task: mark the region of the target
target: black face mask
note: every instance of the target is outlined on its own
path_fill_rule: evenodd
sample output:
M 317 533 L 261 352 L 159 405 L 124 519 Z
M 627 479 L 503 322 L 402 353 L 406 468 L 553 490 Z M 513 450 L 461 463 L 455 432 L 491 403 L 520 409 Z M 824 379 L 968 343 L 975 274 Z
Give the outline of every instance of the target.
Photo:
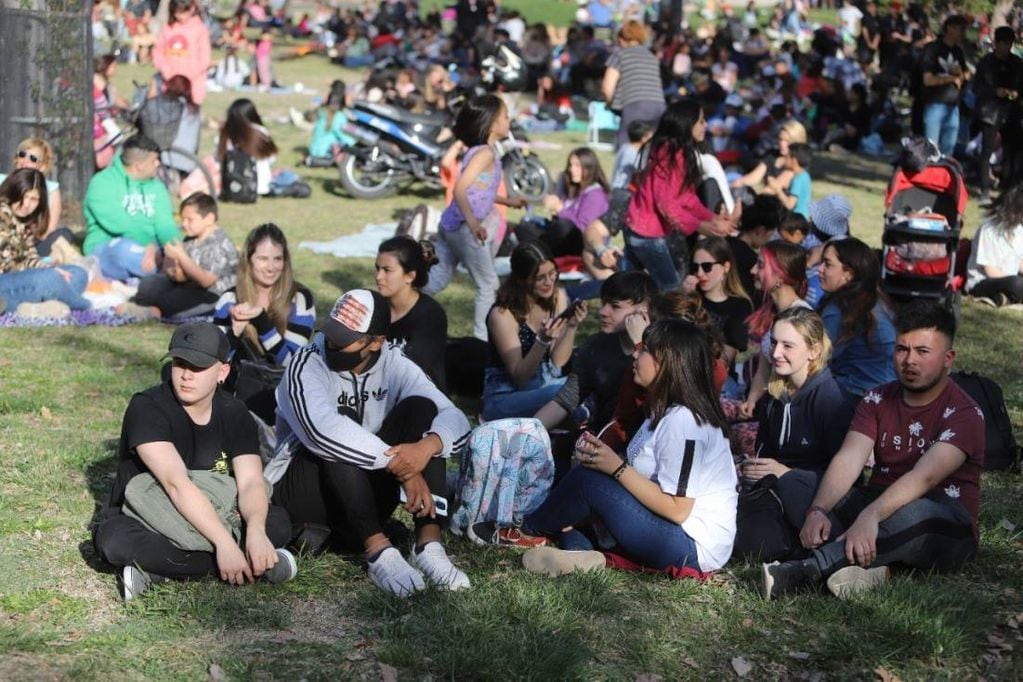
M 339 350 L 331 350 L 324 346 L 324 359 L 326 364 L 331 371 L 337 372 L 350 371 L 358 365 L 365 359 L 362 353 L 372 342 L 371 340 L 355 351 L 346 352 Z

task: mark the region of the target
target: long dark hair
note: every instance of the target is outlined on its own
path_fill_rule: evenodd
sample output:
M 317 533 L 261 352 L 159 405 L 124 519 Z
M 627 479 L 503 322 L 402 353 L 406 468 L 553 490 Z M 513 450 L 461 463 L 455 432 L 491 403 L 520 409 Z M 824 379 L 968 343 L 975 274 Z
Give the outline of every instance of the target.
M 650 325 L 644 332 L 643 343 L 660 366 L 656 376 L 648 388 L 649 398 L 647 405 L 652 428 L 656 426 L 670 408 L 677 405 L 690 409 L 698 425 L 710 424 L 728 434 L 728 422 L 721 405 L 713 380 L 713 357 L 704 332 L 690 321 L 669 318 L 660 320 Z
M 418 242 L 407 236 L 396 236 L 383 241 L 378 248 L 378 254 L 387 253 L 393 253 L 404 273 L 415 272 L 415 277 L 410 285 L 415 289 L 420 291 L 428 282 L 430 268 L 438 262 L 432 243 L 425 240 Z
M 255 126 L 265 128 L 263 122 L 253 102 L 245 97 L 236 100 L 228 107 L 226 119 L 221 129 L 218 144 L 218 154 L 221 159 L 226 154 L 228 140 L 237 149 L 242 151 L 255 159 L 262 159 L 276 154 L 278 149 L 270 136 Z
M 555 261 L 547 245 L 537 241 L 520 243 L 513 251 L 510 259 L 511 271 L 510 275 L 501 285 L 497 292 L 495 305 L 507 309 L 520 322 L 524 320 L 530 309 L 531 295 L 536 274 L 543 263 Z M 550 314 L 555 312 L 557 304 L 557 288 L 554 295 L 549 300 L 536 300 L 536 304 Z
M 610 191 L 610 186 L 602 169 L 599 159 L 593 151 L 587 147 L 580 147 L 573 150 L 569 155 L 569 161 L 574 155 L 579 161 L 582 172 L 581 181 L 577 184 L 571 181 L 568 165 L 566 162 L 565 183 L 568 198 L 577 198 L 589 185 L 597 184 L 606 192 Z
M 463 104 L 457 115 L 452 131 L 457 138 L 469 147 L 473 147 L 487 144 L 491 130 L 498 116 L 505 106 L 504 102 L 497 95 L 487 94 L 479 97 L 466 100 Z
M 862 335 L 866 337 L 868 344 L 876 326 L 876 321 L 873 310 L 879 300 L 880 268 L 878 258 L 872 249 L 858 238 L 829 239 L 823 250 L 832 249 L 841 265 L 851 271 L 851 280 L 837 291 L 827 293 L 821 301 L 820 309 L 834 302 L 841 313 L 841 320 L 839 338 L 832 340 L 836 343 L 846 342 Z
M 27 226 L 36 239 L 40 239 L 45 235 L 49 224 L 48 193 L 45 176 L 38 169 L 24 168 L 13 171 L 0 185 L 0 202 L 8 204 L 11 208 L 22 201 L 25 194 L 31 190 L 36 190 L 39 195 L 39 201 L 36 210 L 31 214 L 24 218 L 15 217 L 15 220 Z
M 680 157 L 683 164 L 685 173 L 681 189 L 694 189 L 699 186 L 702 174 L 698 158 L 697 142 L 692 138 L 692 130 L 699 120 L 702 112 L 700 103 L 695 98 L 684 98 L 671 103 L 664 112 L 652 137 L 648 143 L 649 162 L 644 173 L 654 172 L 671 173 L 678 169 Z

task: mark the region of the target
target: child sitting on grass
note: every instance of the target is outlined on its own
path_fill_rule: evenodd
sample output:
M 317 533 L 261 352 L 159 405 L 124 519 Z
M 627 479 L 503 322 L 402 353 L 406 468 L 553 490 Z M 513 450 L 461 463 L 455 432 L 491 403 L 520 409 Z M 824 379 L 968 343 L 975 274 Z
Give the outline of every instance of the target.
M 168 243 L 164 248 L 165 256 L 162 273 L 143 278 L 133 302 L 126 303 L 118 312 L 143 319 L 156 317 L 193 316 L 210 313 L 222 293 L 235 285 L 239 260 L 238 251 L 225 232 L 219 227 L 216 201 L 208 194 L 194 193 L 182 202 L 180 210 L 183 231 L 186 237 L 184 241 Z

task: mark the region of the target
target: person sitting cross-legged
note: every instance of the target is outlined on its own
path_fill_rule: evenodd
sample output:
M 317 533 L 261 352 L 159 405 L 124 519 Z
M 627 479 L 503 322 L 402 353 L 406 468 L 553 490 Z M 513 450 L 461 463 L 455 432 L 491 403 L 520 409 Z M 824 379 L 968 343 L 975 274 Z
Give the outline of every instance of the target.
M 376 291 L 357 289 L 344 293 L 333 306 L 329 318 L 311 343 L 292 355 L 277 391 L 277 450 L 267 469 L 267 478 L 274 486 L 274 502 L 285 506 L 292 518 L 295 545 L 312 552 L 326 547 L 328 538 L 341 547 L 354 545 L 365 552 L 370 580 L 384 590 L 403 598 L 425 588 L 424 579 L 438 588 L 456 590 L 470 587 L 469 578 L 450 561 L 441 543 L 441 516 L 445 516 L 446 458 L 464 448 L 469 436 L 469 421 L 401 349 L 385 342 L 391 323 L 391 309 L 386 298 Z M 382 530 L 398 504 L 400 489 L 406 494 L 405 508 L 414 516 L 416 542 L 410 565 Z
M 890 564 L 943 572 L 957 569 L 976 555 L 980 480 L 985 444 L 984 416 L 975 402 L 948 377 L 954 360 L 955 319 L 952 312 L 934 302 L 913 301 L 896 318 L 895 364 L 898 380 L 868 391 L 858 406 L 843 445 L 831 461 L 818 487 L 782 496 L 783 507 L 793 510 L 805 509 L 805 521 L 800 532 L 800 542 L 811 553 L 808 559 L 762 565 L 763 593 L 768 600 L 822 580 L 840 598 L 886 581 Z M 856 486 L 872 452 L 876 461 L 866 486 Z
M 93 537 L 97 555 L 121 570 L 123 598 L 128 601 L 145 591 L 153 582 L 217 575 L 228 583 L 240 585 L 261 577 L 274 584 L 290 580 L 298 573 L 294 556 L 283 547 L 290 537 L 290 522 L 284 509 L 269 505 L 256 426 L 244 404 L 218 388 L 229 372 L 227 338 L 211 323 L 192 323 L 178 326 L 170 341 L 168 355 L 173 359 L 170 380 L 134 395 L 124 416 L 119 451 L 119 466 L 106 507 L 100 513 Z

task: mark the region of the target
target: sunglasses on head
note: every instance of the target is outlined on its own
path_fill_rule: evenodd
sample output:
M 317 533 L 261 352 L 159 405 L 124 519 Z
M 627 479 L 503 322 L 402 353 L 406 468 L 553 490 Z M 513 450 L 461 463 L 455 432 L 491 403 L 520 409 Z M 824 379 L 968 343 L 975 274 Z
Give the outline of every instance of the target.
M 30 162 L 34 163 L 38 163 L 41 159 L 35 155 L 25 150 L 21 150 L 17 152 L 18 158 L 27 158 Z
M 721 263 L 718 261 L 707 261 L 703 262 L 693 262 L 692 265 L 694 272 L 697 272 L 701 270 L 706 274 L 708 274 L 712 271 L 714 266 Z

